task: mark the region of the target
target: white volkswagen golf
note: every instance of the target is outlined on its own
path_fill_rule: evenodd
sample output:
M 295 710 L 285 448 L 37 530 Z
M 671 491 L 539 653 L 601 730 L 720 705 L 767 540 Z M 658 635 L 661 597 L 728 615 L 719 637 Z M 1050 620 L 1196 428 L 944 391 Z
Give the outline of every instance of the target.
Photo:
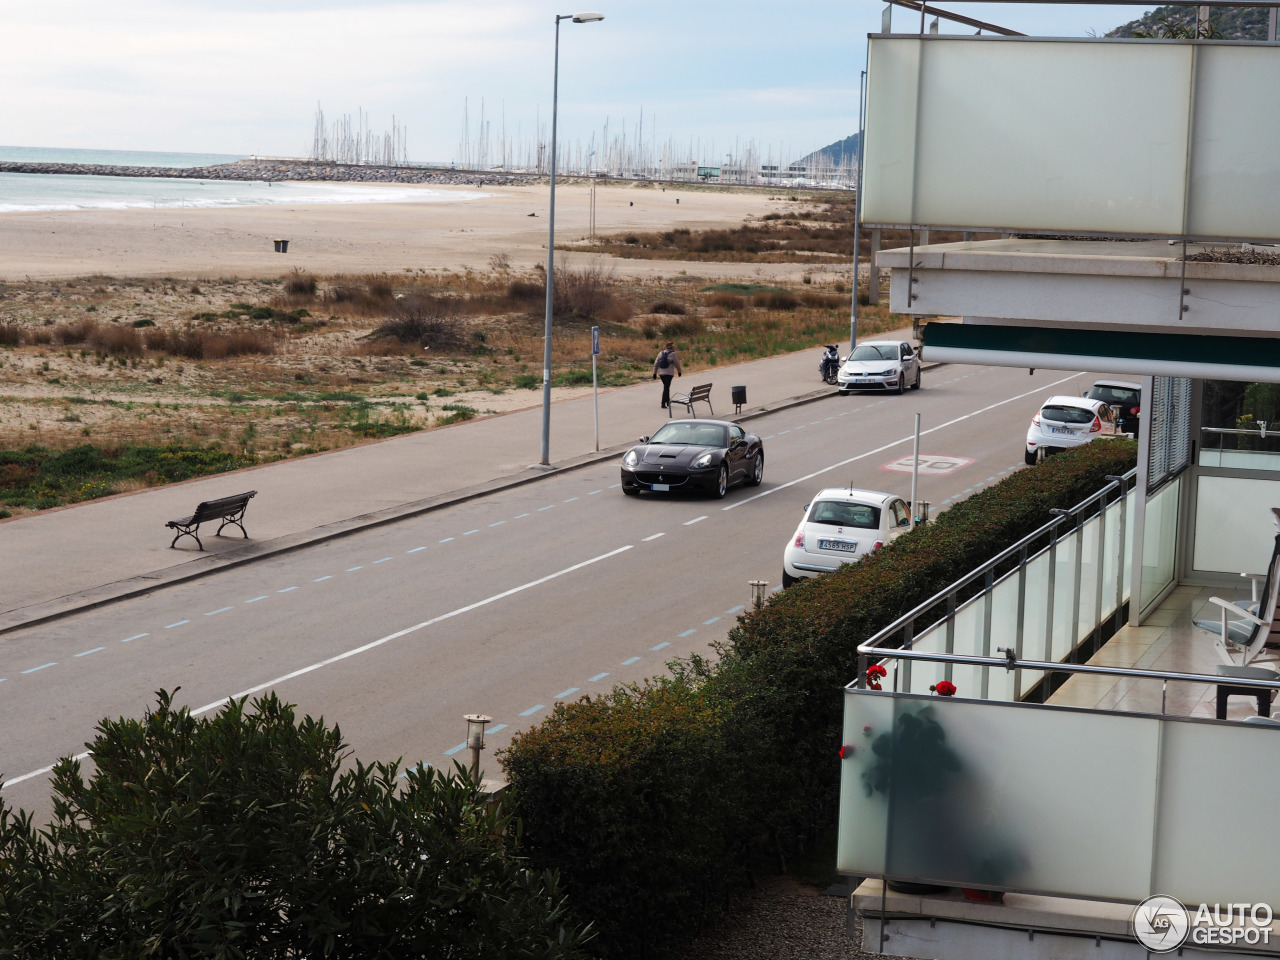
M 833 570 L 879 548 L 910 528 L 910 513 L 903 498 L 888 493 L 854 488 L 829 488 L 821 490 L 805 508 L 805 515 L 784 551 L 782 584 L 786 588 L 803 578 L 811 578 Z
M 858 391 L 895 391 L 901 395 L 907 388 L 918 389 L 922 383 L 919 356 L 909 343 L 902 341 L 868 341 L 858 344 L 844 362 L 837 376 L 837 387 L 842 394 Z

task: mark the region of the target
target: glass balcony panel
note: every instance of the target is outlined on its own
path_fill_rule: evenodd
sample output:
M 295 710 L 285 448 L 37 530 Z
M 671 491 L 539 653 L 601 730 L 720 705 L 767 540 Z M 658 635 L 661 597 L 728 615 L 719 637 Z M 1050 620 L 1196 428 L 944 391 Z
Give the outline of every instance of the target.
M 1125 497 L 1125 543 L 1123 567 L 1124 589 L 1124 597 L 1128 600 L 1132 595 L 1132 565 L 1131 560 L 1135 540 L 1136 520 L 1135 509 L 1137 494 L 1136 484 Z
M 1149 499 L 1146 505 L 1143 549 L 1142 602 L 1148 606 L 1172 582 L 1178 530 L 1178 512 L 1180 489 L 1183 478 L 1179 477 L 1166 484 Z
M 1048 621 L 1049 575 L 1049 555 L 1046 551 L 1028 562 L 1026 569 L 1026 591 L 1023 642 L 1020 659 L 1044 661 L 1050 657 Z M 1043 675 L 1039 672 L 1022 671 L 1021 689 L 1024 693 L 1039 682 Z
M 1073 531 L 1061 539 L 1057 544 L 1053 594 L 1053 616 L 1051 646 L 1047 660 L 1060 661 L 1066 658 L 1074 648 L 1075 642 L 1072 633 L 1073 611 L 1077 604 L 1075 592 L 1075 557 L 1079 541 L 1077 531 Z
M 980 595 L 957 610 L 955 621 L 954 653 L 969 656 L 983 656 L 983 616 L 984 600 Z M 957 663 L 952 669 L 951 679 L 963 693 L 963 696 L 980 697 L 982 668 Z M 914 692 L 928 694 L 928 686 L 921 687 L 917 685 Z
M 930 685 L 943 678 L 944 672 L 942 665 L 933 662 L 919 661 L 910 661 L 909 678 L 905 660 L 900 668 L 899 689 L 904 692 L 928 693 Z M 912 649 L 924 652 L 938 653 L 945 652 L 945 622 L 930 627 L 918 634 L 912 645 Z
M 988 656 L 999 656 L 998 648 L 1016 649 L 1019 577 L 1016 572 L 996 584 L 992 596 L 991 636 Z M 983 668 L 987 675 L 988 699 L 1014 700 L 1016 674 L 1002 669 Z M 971 696 L 976 693 L 960 691 L 962 696 Z
M 1162 743 L 1159 792 L 1160 813 L 1153 889 L 1174 894 L 1185 903 L 1280 903 L 1280 872 L 1276 869 L 1269 838 L 1272 832 L 1268 820 L 1272 803 L 1280 794 L 1280 729 L 1246 724 L 1166 723 Z
M 1153 842 L 1159 723 L 1156 719 L 973 701 L 896 697 L 892 731 L 873 727 L 871 750 L 860 757 L 857 780 L 874 797 L 889 797 L 887 874 L 965 886 L 988 885 L 1051 893 L 1087 891 L 1100 898 L 1141 898 L 1147 895 Z
M 1274 545 L 1276 530 L 1269 508 L 1280 507 L 1280 481 L 1202 475 L 1197 483 L 1195 539 L 1192 564 L 1196 570 L 1238 574 L 1242 572 L 1265 573 Z
M 1116 607 L 1116 590 L 1119 567 L 1123 566 L 1119 555 L 1120 545 L 1120 504 L 1116 502 L 1108 506 L 1103 518 L 1105 535 L 1104 540 L 1102 601 L 1102 616 L 1106 618 L 1114 614 Z
M 1099 541 L 1102 524 L 1100 517 L 1095 516 L 1081 526 L 1080 530 L 1081 542 L 1080 546 L 1081 554 L 1080 587 L 1078 598 L 1078 620 L 1073 644 L 1077 645 L 1093 632 L 1096 625 L 1095 615 L 1098 590 L 1097 585 L 1099 553 Z
M 846 694 L 842 744 L 854 747 L 852 754 L 841 762 L 843 766 L 839 815 L 837 866 L 840 871 L 862 875 L 880 875 L 884 873 L 888 816 L 887 793 L 871 789 L 861 778 L 860 771 L 872 768 L 871 748 L 874 736 L 892 727 L 894 698 L 884 695 L 868 694 Z

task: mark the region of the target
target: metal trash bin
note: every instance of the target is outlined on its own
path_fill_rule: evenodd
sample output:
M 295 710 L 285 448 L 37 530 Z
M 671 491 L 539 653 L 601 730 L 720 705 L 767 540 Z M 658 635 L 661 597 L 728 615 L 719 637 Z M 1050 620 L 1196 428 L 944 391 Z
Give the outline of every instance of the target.
M 287 253 L 289 241 L 288 239 L 274 239 L 274 246 L 275 252 Z
M 731 401 L 735 406 L 735 413 L 741 413 L 742 406 L 747 402 L 746 386 L 731 386 Z

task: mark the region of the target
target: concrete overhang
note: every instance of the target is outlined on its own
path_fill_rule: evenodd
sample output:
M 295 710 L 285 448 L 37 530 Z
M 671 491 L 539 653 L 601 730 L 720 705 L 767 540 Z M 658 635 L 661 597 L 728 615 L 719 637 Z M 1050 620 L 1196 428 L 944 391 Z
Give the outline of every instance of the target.
M 1120 330 L 1153 330 L 1252 336 L 1280 336 L 1280 266 L 1242 263 L 1181 262 L 1182 244 L 1172 246 L 1166 241 L 1009 239 L 932 245 L 881 251 L 878 264 L 891 269 L 890 308 L 893 312 L 982 318 L 982 322 L 1043 322 Z M 1188 244 L 1188 253 L 1226 245 Z M 915 297 L 908 303 L 908 285 Z

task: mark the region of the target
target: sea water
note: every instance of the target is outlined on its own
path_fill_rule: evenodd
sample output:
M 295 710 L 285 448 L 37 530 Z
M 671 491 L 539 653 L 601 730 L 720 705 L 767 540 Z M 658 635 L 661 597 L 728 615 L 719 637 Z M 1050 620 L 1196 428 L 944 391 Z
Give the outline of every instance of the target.
M 0 173 L 0 213 L 25 211 L 112 210 L 139 208 L 199 208 L 249 206 L 256 205 L 458 201 L 493 196 L 479 191 L 446 191 L 392 184 L 281 182 L 75 175 Z M 0 146 L 0 160 L 8 161 L 162 167 L 200 167 L 232 162 L 243 158 L 233 155 L 66 149 Z

